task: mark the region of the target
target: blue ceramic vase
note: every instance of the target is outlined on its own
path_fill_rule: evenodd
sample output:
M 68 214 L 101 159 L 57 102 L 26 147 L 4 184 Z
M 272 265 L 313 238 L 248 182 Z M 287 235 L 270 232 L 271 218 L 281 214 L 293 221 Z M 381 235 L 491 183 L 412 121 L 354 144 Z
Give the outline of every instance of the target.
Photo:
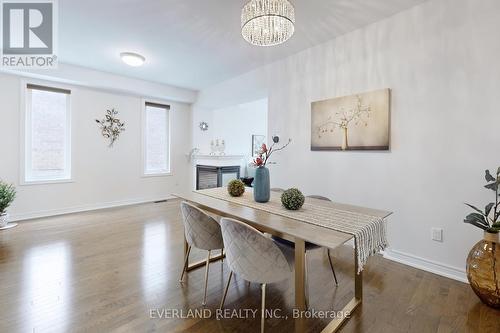
M 266 167 L 262 166 L 256 169 L 255 174 L 253 185 L 253 189 L 254 199 L 257 202 L 264 203 L 269 201 L 270 197 L 270 180 L 269 171 Z

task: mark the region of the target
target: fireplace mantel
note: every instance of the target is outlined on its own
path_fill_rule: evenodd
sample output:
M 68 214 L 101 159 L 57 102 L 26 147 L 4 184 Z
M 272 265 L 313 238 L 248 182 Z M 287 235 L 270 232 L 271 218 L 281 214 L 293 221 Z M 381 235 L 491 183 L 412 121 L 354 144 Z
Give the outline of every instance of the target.
M 244 155 L 203 155 L 195 155 L 191 157 L 191 161 L 193 165 L 202 164 L 206 165 L 221 166 L 240 165 L 244 165 L 244 161 L 245 157 Z
M 222 160 L 233 159 L 237 159 L 239 160 L 244 158 L 246 156 L 242 155 L 193 155 L 192 158 L 194 160 L 201 160 L 199 159 L 206 160 Z

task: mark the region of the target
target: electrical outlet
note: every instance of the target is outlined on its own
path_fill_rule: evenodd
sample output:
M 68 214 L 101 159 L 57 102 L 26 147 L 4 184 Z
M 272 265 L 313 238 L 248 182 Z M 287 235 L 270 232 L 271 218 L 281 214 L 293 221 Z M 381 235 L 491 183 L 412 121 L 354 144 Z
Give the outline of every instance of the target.
M 443 242 L 443 229 L 441 228 L 432 228 L 431 231 L 431 239 L 435 241 L 442 242 Z

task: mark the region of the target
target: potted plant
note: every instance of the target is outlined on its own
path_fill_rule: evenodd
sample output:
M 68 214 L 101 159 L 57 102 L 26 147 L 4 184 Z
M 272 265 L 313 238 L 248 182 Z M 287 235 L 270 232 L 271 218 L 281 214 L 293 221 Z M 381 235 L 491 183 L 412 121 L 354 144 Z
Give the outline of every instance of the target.
M 279 141 L 279 137 L 275 136 L 273 138 L 273 144 L 268 148 L 266 144 L 262 144 L 262 145 L 257 157 L 253 160 L 252 164 L 257 168 L 255 174 L 253 185 L 254 189 L 253 188 L 254 200 L 258 202 L 264 203 L 269 201 L 270 197 L 270 184 L 269 171 L 266 166 L 269 162 L 271 155 L 275 152 L 282 150 L 290 144 L 291 140 L 290 138 L 287 143 L 279 148 L 275 148 L 275 146 Z
M 6 226 L 8 222 L 8 215 L 6 210 L 15 199 L 16 193 L 14 186 L 12 184 L 8 184 L 0 180 L 0 229 Z
M 495 197 L 494 202 L 488 203 L 485 207 L 484 211 L 470 204 L 465 204 L 475 211 L 467 216 L 464 221 L 477 227 L 484 230 L 484 238 L 475 245 L 469 253 L 467 260 L 467 276 L 471 286 L 478 297 L 486 304 L 495 308 L 500 308 L 500 243 L 499 239 L 500 223 L 500 203 L 499 199 L 500 175 L 500 168 L 498 168 L 495 178 L 488 169 L 485 172 L 485 178 L 487 183 L 484 187 L 495 192 Z

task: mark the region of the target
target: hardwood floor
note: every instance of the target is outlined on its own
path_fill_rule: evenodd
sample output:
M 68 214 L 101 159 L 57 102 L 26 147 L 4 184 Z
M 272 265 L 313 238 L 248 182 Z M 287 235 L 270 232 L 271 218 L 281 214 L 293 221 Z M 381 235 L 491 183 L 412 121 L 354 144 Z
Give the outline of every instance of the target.
M 210 265 L 207 307 L 213 313 L 210 319 L 157 318 L 163 309 L 181 309 L 186 317 L 189 309 L 202 309 L 204 268 L 189 272 L 182 286 L 178 281 L 182 265 L 183 238 L 179 202 L 174 200 L 166 203 L 149 204 L 27 221 L 12 230 L 0 231 L 0 332 L 260 332 L 260 317 L 245 319 L 217 319 L 215 315 L 229 271 L 224 263 L 217 262 Z M 340 331 L 347 332 L 500 332 L 500 312 L 482 305 L 468 285 L 386 260 L 379 256 L 371 258 L 364 272 L 364 302 Z M 333 252 L 340 286 L 335 288 L 325 252 L 319 249 L 308 254 L 310 294 L 311 307 L 318 310 L 340 309 L 353 296 L 352 249 L 346 246 Z M 256 310 L 260 308 L 260 289 L 258 285 L 249 285 L 236 276 L 232 282 L 226 301 L 226 309 L 237 310 L 246 308 Z M 267 291 L 267 309 L 282 309 L 281 315 L 291 315 L 294 302 L 292 275 L 290 281 L 269 285 Z M 266 332 L 293 332 L 294 321 L 268 317 L 266 321 Z M 331 319 L 306 319 L 308 332 L 319 332 Z M 193 259 L 205 257 L 205 253 L 193 251 Z

